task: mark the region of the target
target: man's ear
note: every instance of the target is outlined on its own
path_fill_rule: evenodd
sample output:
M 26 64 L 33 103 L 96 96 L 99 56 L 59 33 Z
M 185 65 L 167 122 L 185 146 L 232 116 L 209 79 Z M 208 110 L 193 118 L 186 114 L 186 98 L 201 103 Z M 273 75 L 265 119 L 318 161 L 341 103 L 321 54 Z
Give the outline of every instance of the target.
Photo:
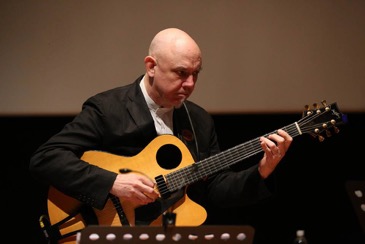
M 154 72 L 155 72 L 154 68 L 156 65 L 156 60 L 151 56 L 146 56 L 144 60 L 146 71 L 150 77 L 153 77 L 154 76 Z

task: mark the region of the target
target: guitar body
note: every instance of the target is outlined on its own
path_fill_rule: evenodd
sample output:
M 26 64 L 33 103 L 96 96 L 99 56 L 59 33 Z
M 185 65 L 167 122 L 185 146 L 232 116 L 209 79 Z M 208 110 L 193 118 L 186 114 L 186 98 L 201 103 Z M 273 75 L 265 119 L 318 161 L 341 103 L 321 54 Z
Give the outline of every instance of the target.
M 124 157 L 100 151 L 89 151 L 84 153 L 82 159 L 94 165 L 116 173 L 133 171 L 143 174 L 155 182 L 161 197 L 154 202 L 143 206 L 137 206 L 117 198 L 108 201 L 102 210 L 94 209 L 62 193 L 51 187 L 48 196 L 48 206 L 49 220 L 43 229 L 55 236 L 60 243 L 75 243 L 75 233 L 90 225 L 122 226 L 126 221 L 130 226 L 145 225 L 163 226 L 163 213 L 170 211 L 176 214 L 175 226 L 199 226 L 206 220 L 207 214 L 205 209 L 191 200 L 186 193 L 186 187 L 200 179 L 245 159 L 262 151 L 259 137 L 253 139 L 195 163 L 186 145 L 176 137 L 171 135 L 163 135 L 156 138 L 148 144 L 146 148 L 137 155 L 132 157 Z M 323 108 L 314 103 L 314 109 L 310 110 L 308 105 L 302 118 L 298 121 L 281 128 L 293 137 L 305 134 L 309 134 L 314 137 L 318 137 L 321 143 L 324 139 L 323 133 L 328 137 L 332 135 L 332 130 L 336 133 L 340 132 L 337 126 L 347 122 L 347 117 L 340 112 L 336 103 L 328 104 L 322 100 Z M 122 208 L 125 218 L 119 218 Z M 115 199 L 119 201 L 121 205 L 115 204 Z
M 109 153 L 98 151 L 89 151 L 84 153 L 82 159 L 89 163 L 113 172 L 119 173 L 120 170 L 127 169 L 131 171 L 140 173 L 145 175 L 154 181 L 155 177 L 160 175 L 164 175 L 181 168 L 191 165 L 194 161 L 188 149 L 177 137 L 170 135 L 163 135 L 156 138 L 142 151 L 138 155 L 131 157 L 124 157 Z M 98 225 L 115 226 L 122 226 L 121 222 L 113 202 L 109 199 L 102 210 L 86 207 L 79 201 L 64 194 L 51 186 L 48 195 L 48 212 L 50 224 L 53 225 L 62 221 L 66 222 L 58 226 L 61 235 L 81 230 L 90 224 L 85 218 L 85 214 L 95 218 L 96 217 Z M 169 206 L 169 211 L 173 211 L 176 215 L 175 226 L 196 226 L 200 225 L 206 220 L 207 214 L 204 208 L 191 200 L 187 195 L 185 187 L 180 192 L 180 197 Z M 141 223 L 153 226 L 162 226 L 164 209 L 154 206 L 149 209 L 149 205 L 141 206 L 136 206 L 130 202 L 119 199 L 128 221 L 131 226 L 139 225 Z M 164 165 L 170 158 L 175 161 L 176 167 L 166 169 Z M 61 242 L 68 243 L 73 243 L 75 240 L 75 234 L 68 238 L 64 238 Z M 145 208 L 141 213 L 142 222 L 136 213 L 140 207 Z M 162 203 L 162 205 L 166 205 L 163 199 L 159 199 Z

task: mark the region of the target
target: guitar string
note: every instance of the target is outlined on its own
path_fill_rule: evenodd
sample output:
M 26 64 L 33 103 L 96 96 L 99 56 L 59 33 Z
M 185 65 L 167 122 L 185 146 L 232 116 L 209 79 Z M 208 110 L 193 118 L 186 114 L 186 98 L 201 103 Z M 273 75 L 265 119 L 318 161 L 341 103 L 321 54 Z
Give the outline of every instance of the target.
M 248 148 L 253 146 L 253 141 L 256 141 L 258 139 L 254 139 L 243 144 L 238 145 L 230 149 L 217 154 L 210 157 L 199 162 L 194 163 L 194 168 L 190 165 L 185 167 L 166 176 L 169 183 L 169 190 L 173 191 L 193 182 L 197 179 L 201 179 L 208 175 L 210 175 L 218 170 L 235 163 L 246 157 L 259 151 L 259 149 Z M 249 149 L 247 154 L 242 154 L 241 152 L 245 147 Z M 217 162 L 225 162 L 227 163 L 217 165 Z
M 216 164 L 223 161 L 228 162 L 222 165 L 226 167 L 258 153 L 258 152 L 262 151 L 260 144 L 259 138 L 256 138 L 247 142 L 236 146 L 228 150 L 224 151 L 209 158 L 196 163 L 198 167 L 189 165 L 175 172 L 171 173 L 166 176 L 169 183 L 169 187 L 161 191 L 163 192 L 167 192 L 176 190 L 205 177 L 206 176 L 216 172 L 220 169 L 222 169 L 221 165 Z M 294 123 L 282 128 L 286 131 L 293 137 L 300 135 L 296 125 Z M 316 128 L 316 125 L 313 125 L 306 128 L 300 128 L 304 131 L 311 131 Z M 104 210 L 114 210 L 113 206 L 106 205 Z M 303 124 L 307 123 L 308 118 L 299 121 L 298 123 Z M 246 154 L 241 152 L 246 148 L 248 150 Z M 211 166 L 209 161 L 213 161 L 213 167 L 209 167 Z M 269 133 L 263 136 L 269 135 Z
M 236 146 L 230 149 L 217 154 L 204 160 L 198 162 L 166 175 L 166 177 L 168 184 L 161 192 L 171 192 L 180 189 L 185 186 L 214 173 L 223 168 L 231 165 L 244 159 L 263 151 L 261 147 L 259 138 L 256 138 L 245 143 Z M 286 131 L 293 137 L 310 132 L 315 133 L 314 130 L 319 127 L 317 123 L 309 126 L 304 127 L 302 126 L 313 120 L 312 117 L 316 118 L 323 115 L 315 114 L 312 116 L 306 116 L 297 122 L 282 128 L 282 129 Z M 224 162 L 223 167 L 216 163 Z M 247 153 L 243 153 L 241 152 L 247 149 Z M 271 133 L 269 133 L 263 136 L 267 136 Z M 214 164 L 210 163 L 211 160 Z
M 260 144 L 259 138 L 256 138 L 245 143 L 236 146 L 230 149 L 217 154 L 213 156 L 188 166 L 166 175 L 168 186 L 164 191 L 174 191 L 216 172 L 221 169 L 229 166 L 246 158 L 256 154 L 262 151 Z M 306 116 L 297 122 L 301 131 L 299 131 L 295 123 L 282 128 L 286 131 L 293 137 L 309 132 L 316 134 L 313 130 L 317 129 L 319 124 L 314 124 L 302 127 L 315 119 L 323 115 L 323 113 L 317 114 L 316 113 L 311 116 Z M 109 205 L 107 204 L 103 210 L 107 210 L 114 209 L 113 204 Z M 223 167 L 216 163 L 224 162 Z M 248 153 L 242 153 L 246 149 Z M 208 161 L 213 161 L 213 166 L 212 164 Z M 321 125 L 320 128 L 324 128 Z M 329 111 L 326 110 L 325 113 Z M 270 135 L 267 134 L 263 136 Z
M 203 178 L 224 168 L 236 163 L 257 153 L 263 150 L 262 149 L 260 143 L 259 138 L 257 138 L 236 146 L 228 150 L 222 152 L 218 154 L 214 155 L 210 158 L 203 160 L 197 163 L 191 171 L 190 170 L 191 166 L 187 166 L 180 171 L 173 174 L 172 184 L 172 188 L 178 189 L 185 185 L 193 182 L 199 179 Z M 248 153 L 242 153 L 242 150 L 246 148 Z M 217 162 L 225 162 L 227 163 L 217 165 Z M 214 163 L 211 165 L 210 161 Z M 206 167 L 208 166 L 214 166 L 212 167 Z M 180 177 L 184 175 L 186 177 Z M 179 180 L 173 180 L 177 178 Z
M 223 165 L 227 166 L 231 165 L 235 163 L 253 155 L 263 150 L 260 145 L 259 138 L 257 138 L 236 146 L 228 150 L 213 156 L 210 158 L 213 163 L 213 168 L 206 166 L 209 166 L 207 158 L 206 159 L 196 163 L 199 164 L 198 169 L 194 171 L 191 165 L 184 168 L 176 172 L 171 173 L 167 175 L 168 180 L 169 184 L 169 187 L 162 191 L 173 191 L 179 189 L 184 186 L 213 173 L 222 168 L 220 165 L 218 168 L 217 162 L 228 161 Z M 292 136 L 296 136 L 300 134 L 294 124 L 288 126 L 283 128 L 286 131 Z M 241 150 L 242 151 L 245 147 L 250 148 L 246 154 L 242 154 Z M 108 206 L 108 204 L 104 210 L 113 209 L 114 211 L 114 206 Z M 311 129 L 317 128 L 315 126 L 311 126 Z M 195 172 L 189 173 L 189 172 L 193 171 Z M 265 135 L 266 137 L 269 133 Z M 189 178 L 183 177 L 185 176 Z M 307 130 L 310 131 L 310 129 Z
M 219 170 L 238 162 L 246 158 L 256 154 L 262 151 L 262 149 L 260 145 L 259 138 L 257 138 L 236 146 L 230 149 L 217 154 L 204 160 L 197 162 L 192 165 L 187 166 L 179 170 L 166 175 L 166 178 L 169 183 L 169 186 L 167 190 L 174 191 L 216 172 Z M 282 128 L 286 131 L 293 137 L 303 134 L 303 132 L 313 132 L 314 134 L 314 129 L 318 128 L 318 124 L 313 125 L 301 128 L 301 132 L 299 132 L 297 127 L 295 123 L 290 125 Z M 304 125 L 318 117 L 329 111 L 324 112 L 319 114 L 316 113 L 311 116 L 306 116 L 297 122 L 300 125 Z M 211 165 L 210 160 L 214 163 L 227 161 L 228 162 L 221 165 L 212 164 L 218 167 L 210 167 Z M 249 150 L 246 154 L 242 154 L 242 150 L 249 145 L 250 146 Z M 269 134 L 263 135 L 265 136 L 270 135 Z

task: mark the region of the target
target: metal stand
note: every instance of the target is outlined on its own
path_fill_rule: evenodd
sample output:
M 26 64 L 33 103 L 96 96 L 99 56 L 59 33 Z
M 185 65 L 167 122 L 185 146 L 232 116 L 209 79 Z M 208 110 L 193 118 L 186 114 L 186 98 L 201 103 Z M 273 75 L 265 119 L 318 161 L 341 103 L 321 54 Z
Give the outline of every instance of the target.
M 359 221 L 359 223 L 361 227 L 364 234 L 365 234 L 365 181 L 347 181 L 346 184 L 346 188 L 348 193 L 354 209 Z
M 168 212 L 164 213 L 162 217 L 163 217 L 163 227 L 165 228 L 175 226 L 176 220 L 176 213 L 171 212 Z
M 77 239 L 77 244 L 103 244 L 122 243 L 126 242 L 131 243 L 176 243 L 174 242 L 183 243 L 207 243 L 211 244 L 218 243 L 232 243 L 253 244 L 254 228 L 248 225 L 240 226 L 211 226 L 181 227 L 166 225 L 168 226 L 137 226 L 133 227 L 129 226 L 89 226 L 80 232 Z

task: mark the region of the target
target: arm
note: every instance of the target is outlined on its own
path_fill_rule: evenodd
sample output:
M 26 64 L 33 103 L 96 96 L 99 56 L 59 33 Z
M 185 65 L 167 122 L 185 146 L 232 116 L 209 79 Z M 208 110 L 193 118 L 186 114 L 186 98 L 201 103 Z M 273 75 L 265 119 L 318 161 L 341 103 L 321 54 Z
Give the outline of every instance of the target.
M 56 188 L 73 197 L 92 206 L 99 208 L 103 207 L 107 199 L 108 193 L 115 179 L 117 174 L 94 166 L 80 159 L 83 153 L 88 150 L 100 148 L 100 143 L 103 133 L 103 107 L 94 99 L 89 99 L 83 106 L 81 113 L 76 116 L 73 121 L 68 124 L 58 133 L 52 137 L 37 150 L 33 155 L 30 161 L 30 173 L 37 179 L 46 184 L 52 185 Z

